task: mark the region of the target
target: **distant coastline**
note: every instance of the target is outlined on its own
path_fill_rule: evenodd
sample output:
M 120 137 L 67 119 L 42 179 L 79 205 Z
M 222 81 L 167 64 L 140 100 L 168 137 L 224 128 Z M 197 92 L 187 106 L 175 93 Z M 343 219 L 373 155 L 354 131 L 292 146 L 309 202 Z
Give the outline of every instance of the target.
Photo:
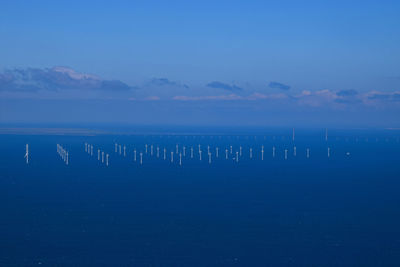
M 109 132 L 98 130 L 91 129 L 75 128 L 22 128 L 14 127 L 12 128 L 0 128 L 0 135 L 5 135 L 9 134 L 14 135 L 80 135 L 93 136 L 101 134 L 110 134 Z
M 184 135 L 203 136 L 211 135 L 218 136 L 230 135 L 239 136 L 248 136 L 252 135 L 257 136 L 292 136 L 292 132 L 293 128 L 289 127 L 237 127 L 195 126 L 175 126 L 155 125 L 151 126 L 129 125 L 87 125 L 86 127 L 83 125 L 58 125 L 53 127 L 49 125 L 44 126 L 35 126 L 31 124 L 26 126 L 20 125 L 0 125 L 0 135 L 66 135 L 85 136 L 108 135 L 175 135 L 180 136 Z M 400 128 L 329 128 L 330 135 L 339 136 L 348 135 L 350 131 L 353 134 L 369 134 L 379 132 L 389 134 L 397 133 Z M 301 136 L 311 136 L 325 136 L 325 128 L 295 128 L 297 133 Z

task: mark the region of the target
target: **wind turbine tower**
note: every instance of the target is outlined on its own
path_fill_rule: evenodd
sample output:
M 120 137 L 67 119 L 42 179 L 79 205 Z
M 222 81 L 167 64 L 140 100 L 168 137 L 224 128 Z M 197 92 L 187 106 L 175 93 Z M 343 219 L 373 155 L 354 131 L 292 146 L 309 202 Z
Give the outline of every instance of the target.
M 262 146 L 261 151 L 261 157 L 262 155 L 261 160 L 264 160 L 264 146 Z
M 292 139 L 292 141 L 295 141 L 295 128 L 293 128 Z
M 26 144 L 26 152 L 24 157 L 26 158 L 26 164 L 30 163 L 29 162 L 29 146 L 30 145 Z

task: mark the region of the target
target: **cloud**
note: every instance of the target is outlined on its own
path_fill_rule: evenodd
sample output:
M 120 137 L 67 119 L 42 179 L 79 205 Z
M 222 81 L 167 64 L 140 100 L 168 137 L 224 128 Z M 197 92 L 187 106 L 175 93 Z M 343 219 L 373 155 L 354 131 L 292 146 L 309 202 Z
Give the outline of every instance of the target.
M 102 81 L 101 86 L 97 89 L 101 90 L 112 91 L 128 91 L 132 89 L 133 88 L 124 83 L 118 80 L 111 80 L 109 81 Z
M 300 94 L 292 97 L 301 105 L 315 106 L 329 106 L 339 108 L 345 108 L 346 106 L 359 105 L 361 104 L 366 106 L 375 105 L 382 105 L 384 106 L 390 103 L 400 103 L 400 91 L 390 92 L 375 91 L 365 92 L 358 92 L 355 90 L 342 90 L 337 92 L 330 90 L 325 90 L 309 91 L 305 90 Z
M 118 80 L 104 80 L 99 77 L 94 75 L 76 72 L 75 70 L 65 67 L 55 67 L 46 69 L 32 68 L 7 70 L 0 74 L 0 91 L 17 92 L 27 92 L 31 93 L 44 92 L 56 92 L 72 90 L 83 91 L 129 92 L 133 88 Z
M 355 96 L 359 93 L 355 90 L 351 89 L 349 90 L 343 90 L 336 92 L 336 95 L 341 97 L 354 96 Z
M 269 85 L 270 88 L 284 90 L 288 90 L 292 87 L 291 86 L 287 85 L 277 82 L 270 82 Z
M 160 87 L 164 86 L 177 87 L 182 87 L 188 89 L 189 87 L 188 85 L 180 83 L 181 82 L 172 81 L 166 78 L 154 78 L 150 80 L 151 81 L 147 83 L 147 86 L 155 86 Z
M 223 89 L 225 90 L 234 92 L 235 91 L 243 91 L 243 88 L 239 87 L 235 85 L 231 85 L 217 81 L 214 81 L 209 83 L 205 86 L 212 88 Z
M 368 97 L 369 100 L 386 101 L 396 101 L 394 102 L 400 101 L 400 92 L 386 93 L 375 92 L 371 94 Z
M 271 100 L 288 99 L 288 95 L 282 93 L 276 94 L 264 94 L 258 93 L 256 92 L 244 98 L 247 100 L 261 100 L 266 99 Z
M 232 100 L 251 101 L 271 99 L 275 100 L 280 99 L 286 99 L 288 95 L 282 94 L 272 94 L 268 95 L 259 93 L 253 93 L 253 94 L 246 96 L 240 96 L 236 94 L 223 95 L 219 95 L 197 96 L 186 96 L 182 95 L 178 96 L 175 96 L 171 99 L 175 100 L 184 101 L 200 101 L 215 100 L 234 101 Z
M 242 97 L 235 94 L 231 94 L 229 95 L 224 95 L 206 96 L 175 96 L 172 98 L 173 100 L 186 101 L 198 101 L 217 100 L 241 100 L 242 98 Z
M 323 90 L 312 91 L 306 90 L 302 91 L 301 94 L 293 96 L 292 98 L 297 101 L 297 103 L 303 106 L 308 106 L 317 107 L 326 105 L 332 103 L 338 98 L 336 94 L 330 90 L 325 89 Z
M 343 90 L 336 92 L 337 99 L 336 97 L 335 101 L 336 103 L 345 104 L 353 104 L 360 103 L 363 101 L 359 98 L 358 97 L 358 92 L 355 90 L 351 89 L 349 90 Z
M 156 96 L 151 96 L 147 97 L 143 100 L 150 101 L 156 101 L 160 100 L 160 97 Z
M 314 106 L 312 107 L 324 106 L 331 105 L 329 106 L 343 107 L 344 104 L 353 104 L 362 103 L 364 99 L 363 95 L 359 94 L 356 90 L 346 90 L 334 91 L 325 89 L 323 90 L 312 91 L 306 90 L 302 91 L 302 93 L 293 97 L 299 104 L 303 105 Z
M 361 99 L 355 98 L 338 98 L 334 100 L 336 103 L 345 104 L 352 104 L 361 103 L 362 101 Z

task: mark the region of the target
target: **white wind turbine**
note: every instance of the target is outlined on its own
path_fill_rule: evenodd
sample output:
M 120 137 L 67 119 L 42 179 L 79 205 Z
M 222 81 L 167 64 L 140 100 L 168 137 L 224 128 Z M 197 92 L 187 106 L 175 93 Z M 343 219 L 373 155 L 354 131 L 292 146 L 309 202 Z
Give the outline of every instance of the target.
M 26 164 L 30 163 L 29 162 L 29 146 L 30 145 L 26 144 L 26 152 L 24 158 L 26 158 Z
M 261 160 L 264 160 L 264 146 L 262 146 L 261 151 Z

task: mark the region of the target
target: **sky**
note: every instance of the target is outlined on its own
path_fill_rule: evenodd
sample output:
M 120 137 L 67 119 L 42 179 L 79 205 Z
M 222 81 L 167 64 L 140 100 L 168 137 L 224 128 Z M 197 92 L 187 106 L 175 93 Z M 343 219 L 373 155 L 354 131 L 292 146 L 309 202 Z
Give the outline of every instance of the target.
M 56 122 L 99 123 L 201 125 L 316 126 L 377 127 L 400 128 L 400 59 L 400 1 L 254 1 L 84 1 L 65 1 L 1 1 L 0 17 L 0 123 L 51 123 Z

